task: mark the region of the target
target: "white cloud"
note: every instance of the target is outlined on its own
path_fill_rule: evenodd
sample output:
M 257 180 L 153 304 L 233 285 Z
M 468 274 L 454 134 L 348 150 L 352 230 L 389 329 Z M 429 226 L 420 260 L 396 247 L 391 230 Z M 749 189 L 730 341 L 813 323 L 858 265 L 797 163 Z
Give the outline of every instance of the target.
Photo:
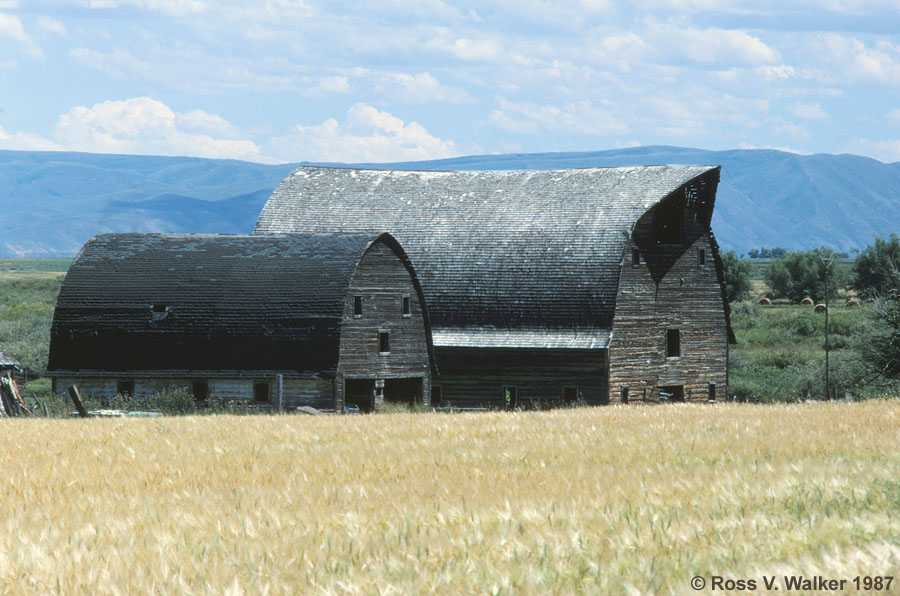
M 801 102 L 796 102 L 787 108 L 789 112 L 800 118 L 810 120 L 823 120 L 828 119 L 828 113 L 817 103 L 813 102 L 809 103 Z
M 28 133 L 9 133 L 0 125 L 0 149 L 13 150 L 40 151 L 45 151 L 60 150 L 64 148 L 50 140 Z
M 900 140 L 893 140 L 871 141 L 867 139 L 859 139 L 856 144 L 854 151 L 858 151 L 860 154 L 867 155 L 887 163 L 897 162 L 900 161 Z
M 258 72 L 258 65 L 254 61 L 231 57 L 217 57 L 196 54 L 182 49 L 165 49 L 151 61 L 140 58 L 127 50 L 115 50 L 105 53 L 82 47 L 71 49 L 69 55 L 80 62 L 116 78 L 127 79 L 137 78 L 156 84 L 186 91 L 204 93 L 228 91 L 236 89 L 252 89 L 256 91 L 279 91 L 296 88 L 301 86 L 290 77 L 281 72 L 276 75 L 270 75 Z M 310 94 L 321 90 L 315 84 L 306 89 Z
M 476 40 L 465 38 L 459 38 L 453 41 L 441 40 L 437 40 L 428 44 L 429 46 L 451 54 L 464 61 L 481 62 L 491 62 L 501 58 L 504 54 L 504 49 L 502 45 L 499 41 L 492 39 L 484 39 Z
M 401 102 L 408 103 L 436 103 L 440 102 L 453 103 L 470 103 L 474 101 L 470 95 L 460 88 L 444 85 L 426 71 L 418 74 L 400 73 L 389 73 L 380 80 L 376 81 L 376 90 Z
M 60 36 L 61 37 L 68 37 L 69 34 L 67 29 L 61 21 L 43 16 L 38 19 L 38 24 L 40 28 Z
M 781 63 L 780 54 L 759 39 L 741 30 L 712 28 L 700 29 L 673 24 L 655 25 L 651 23 L 649 30 L 649 37 L 656 48 L 666 56 L 679 56 L 700 65 L 748 66 L 752 67 L 777 65 Z
M 33 58 L 43 58 L 44 54 L 31 37 L 25 30 L 20 20 L 16 17 L 8 14 L 0 13 L 0 38 L 9 38 L 19 43 L 27 54 Z
M 115 9 L 125 7 L 133 7 L 145 10 L 160 12 L 173 16 L 179 16 L 207 12 L 210 8 L 212 3 L 202 0 L 86 0 L 86 7 L 94 9 Z
M 436 159 L 456 156 L 461 153 L 453 141 L 437 138 L 416 122 L 407 123 L 385 111 L 380 111 L 366 104 L 358 103 L 350 108 L 343 124 L 332 118 L 313 126 L 298 125 L 288 135 L 271 139 L 270 157 L 278 161 L 297 161 L 380 162 Z
M 849 81 L 863 81 L 879 83 L 893 86 L 900 85 L 900 46 L 884 41 L 879 42 L 873 47 L 869 47 L 861 40 L 851 37 L 835 34 L 828 34 L 821 37 L 820 42 L 812 44 L 812 52 L 824 54 L 822 60 L 829 68 L 839 70 Z
M 509 132 L 528 134 L 536 134 L 542 131 L 546 131 L 556 134 L 597 135 L 622 134 L 627 133 L 629 129 L 626 123 L 605 110 L 594 107 L 591 103 L 586 101 L 569 103 L 560 106 L 535 104 L 528 102 L 513 102 L 503 98 L 498 98 L 500 107 L 492 112 L 488 119 L 494 125 Z
M 28 133 L 9 133 L 0 128 L 0 147 L 7 149 L 32 150 L 54 150 L 153 155 L 184 155 L 215 158 L 254 159 L 259 157 L 259 148 L 251 141 L 238 139 L 238 131 L 220 116 L 197 110 L 183 114 L 176 113 L 163 103 L 146 96 L 122 101 L 105 101 L 89 108 L 79 106 L 60 116 L 51 139 Z

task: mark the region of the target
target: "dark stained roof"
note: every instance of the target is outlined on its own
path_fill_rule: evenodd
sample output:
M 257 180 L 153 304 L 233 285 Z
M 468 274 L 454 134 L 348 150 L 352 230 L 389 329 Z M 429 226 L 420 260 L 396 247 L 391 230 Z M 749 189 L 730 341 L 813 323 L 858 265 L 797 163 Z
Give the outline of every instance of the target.
M 655 204 L 701 180 L 716 187 L 720 168 L 712 166 L 646 166 L 546 171 L 439 172 L 300 167 L 282 181 L 265 206 L 257 223 L 255 233 L 348 231 L 390 231 L 405 248 L 418 273 L 428 304 L 436 345 L 532 347 L 607 347 L 624 247 L 636 221 Z
M 108 371 L 225 371 L 275 371 L 307 376 L 333 372 L 338 364 L 340 322 L 352 275 L 363 254 L 376 242 L 386 242 L 405 260 L 403 250 L 389 234 L 292 234 L 268 235 L 103 234 L 90 239 L 72 263 L 61 289 L 52 325 L 49 371 L 74 371 L 99 368 Z

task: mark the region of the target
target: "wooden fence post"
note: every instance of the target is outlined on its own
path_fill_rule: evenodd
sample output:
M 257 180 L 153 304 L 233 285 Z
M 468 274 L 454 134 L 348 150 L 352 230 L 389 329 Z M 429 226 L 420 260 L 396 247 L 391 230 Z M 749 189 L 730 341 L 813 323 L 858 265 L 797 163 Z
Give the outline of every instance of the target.
M 88 418 L 89 416 L 88 412 L 87 412 L 80 395 L 80 393 L 76 385 L 72 385 L 68 387 L 68 391 L 69 395 L 73 401 L 78 412 L 80 417 L 84 418 Z

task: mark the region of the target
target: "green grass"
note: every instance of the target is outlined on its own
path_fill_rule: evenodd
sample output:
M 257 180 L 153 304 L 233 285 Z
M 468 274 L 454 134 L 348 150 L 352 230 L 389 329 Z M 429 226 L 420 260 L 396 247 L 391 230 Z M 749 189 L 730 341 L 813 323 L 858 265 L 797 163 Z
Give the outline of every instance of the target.
M 0 345 L 8 353 L 17 359 L 34 375 L 42 374 L 46 367 L 49 345 L 49 333 L 57 297 L 62 280 L 61 275 L 44 276 L 0 277 Z
M 813 397 L 825 396 L 825 317 L 809 306 L 778 304 L 763 306 L 748 302 L 732 305 L 732 321 L 738 342 L 732 349 L 730 361 L 730 393 L 745 401 L 797 401 L 806 393 Z M 858 341 L 865 341 L 866 331 L 873 325 L 868 304 L 856 309 L 833 305 L 829 314 L 829 372 L 832 395 L 843 398 L 848 392 L 855 397 L 869 397 L 894 388 L 865 384 L 867 377 L 854 348 Z

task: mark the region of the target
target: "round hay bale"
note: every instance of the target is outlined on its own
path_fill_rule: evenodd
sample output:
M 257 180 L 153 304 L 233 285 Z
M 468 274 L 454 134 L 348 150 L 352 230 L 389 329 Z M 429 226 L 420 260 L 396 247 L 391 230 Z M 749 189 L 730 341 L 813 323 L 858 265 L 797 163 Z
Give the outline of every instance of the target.
M 848 308 L 856 308 L 860 307 L 860 302 L 857 298 L 853 297 L 851 297 L 846 301 L 845 306 Z
M 804 297 L 800 302 L 801 305 L 813 305 L 814 301 L 809 297 Z
M 824 312 L 828 309 L 827 308 L 824 304 L 820 303 L 815 305 L 815 312 L 818 313 Z
M 758 302 L 758 304 L 763 305 L 771 305 L 772 303 L 770 299 L 765 297 L 762 297 Z

